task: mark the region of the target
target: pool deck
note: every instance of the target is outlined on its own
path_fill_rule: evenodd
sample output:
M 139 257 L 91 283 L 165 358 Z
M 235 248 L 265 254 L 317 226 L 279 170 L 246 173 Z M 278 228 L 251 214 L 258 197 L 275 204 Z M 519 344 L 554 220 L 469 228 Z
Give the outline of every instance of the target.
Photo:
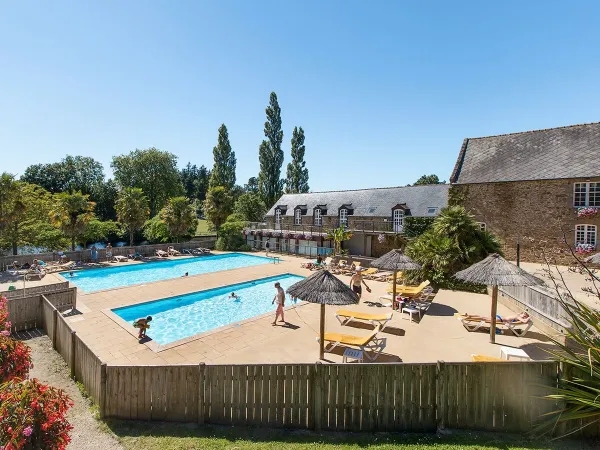
M 103 361 L 115 364 L 174 364 L 203 362 L 209 364 L 230 363 L 314 363 L 318 358 L 318 345 L 316 338 L 319 325 L 319 306 L 305 303 L 285 310 L 287 325 L 271 326 L 274 312 L 196 336 L 179 345 L 159 348 L 155 343 L 139 343 L 133 327 L 115 319 L 109 309 L 287 273 L 308 276 L 312 272 L 299 266 L 307 260 L 284 255 L 280 264 L 268 264 L 186 277 L 90 293 L 78 292 L 77 313 L 66 318 L 85 342 Z M 500 345 L 523 348 L 533 359 L 545 359 L 548 355 L 543 351 L 551 346 L 549 339 L 533 327 L 524 339 L 505 334 L 497 336 L 497 345 L 489 344 L 489 334 L 481 332 L 468 332 L 454 316 L 454 312 L 489 315 L 490 300 L 487 295 L 442 290 L 435 297 L 429 310 L 418 323 L 410 322 L 407 314 L 395 312 L 392 320 L 379 337 L 386 337 L 386 347 L 376 362 L 398 362 L 471 361 L 471 354 L 500 357 Z M 326 331 L 341 332 L 347 334 L 366 335 L 372 330 L 372 325 L 355 322 L 345 326 L 340 325 L 335 316 L 336 307 L 326 307 Z M 390 307 L 367 306 L 364 301 L 377 301 L 377 296 L 385 294 L 387 283 L 367 281 L 373 293 L 365 293 L 360 304 L 350 306 L 345 309 L 374 313 L 391 313 Z M 326 360 L 341 363 L 344 347 L 340 346 L 334 353 L 326 353 Z M 514 314 L 502 305 L 498 305 L 498 313 L 502 315 Z M 349 277 L 340 276 L 347 283 Z

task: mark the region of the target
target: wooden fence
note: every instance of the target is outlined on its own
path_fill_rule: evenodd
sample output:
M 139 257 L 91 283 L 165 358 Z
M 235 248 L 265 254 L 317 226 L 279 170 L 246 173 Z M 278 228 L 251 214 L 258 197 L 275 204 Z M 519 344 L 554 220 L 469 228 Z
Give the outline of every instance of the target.
M 301 364 L 125 366 L 105 364 L 91 351 L 49 299 L 42 295 L 37 319 L 51 338 L 55 348 L 65 360 L 71 371 L 71 376 L 82 383 L 91 397 L 99 406 L 101 417 L 140 420 L 160 420 L 201 423 L 345 431 L 431 431 L 442 428 L 520 432 L 530 431 L 543 414 L 557 409 L 560 405 L 544 398 L 563 376 L 573 376 L 569 367 L 564 371 L 559 363 L 550 361 L 366 364 Z M 586 436 L 600 436 L 600 424 L 593 424 L 580 433 Z
M 46 313 L 42 306 L 44 299 L 61 311 L 76 307 L 76 287 L 64 289 L 62 292 L 56 291 L 45 294 L 37 294 L 21 297 L 9 298 L 7 306 L 11 323 L 11 331 L 21 331 L 34 328 L 43 328 Z
M 144 245 L 129 247 L 114 247 L 111 253 L 115 256 L 120 255 L 127 256 L 131 249 L 145 256 L 154 256 L 157 250 L 167 250 L 170 246 L 180 251 L 185 248 L 198 247 L 213 249 L 216 241 L 216 236 L 205 236 L 207 237 L 194 238 L 193 242 Z M 28 254 L 0 256 L 0 271 L 5 270 L 15 261 L 20 265 L 27 263 L 32 264 L 34 259 L 39 259 L 47 262 L 60 260 L 61 255 L 56 251 L 51 253 Z M 91 260 L 91 253 L 89 249 L 77 251 L 68 251 L 62 252 L 69 260 L 86 262 Z M 98 261 L 106 261 L 106 249 L 98 249 Z
M 66 282 L 56 283 L 46 285 L 36 286 L 28 288 L 22 289 L 18 289 L 11 291 L 6 291 L 0 292 L 0 296 L 3 296 L 8 299 L 13 298 L 19 298 L 44 294 L 55 292 L 63 291 L 69 288 L 69 283 L 67 280 Z

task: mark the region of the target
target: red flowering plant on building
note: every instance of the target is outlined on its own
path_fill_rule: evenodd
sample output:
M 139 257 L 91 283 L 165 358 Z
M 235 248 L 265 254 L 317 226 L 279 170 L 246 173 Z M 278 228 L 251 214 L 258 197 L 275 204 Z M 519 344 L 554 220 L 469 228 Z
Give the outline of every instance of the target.
M 598 208 L 590 207 L 582 207 L 577 210 L 577 213 L 578 217 L 585 218 L 593 217 L 597 215 L 598 213 Z
M 0 441 L 4 450 L 14 450 L 26 448 L 39 449 L 65 450 L 70 440 L 69 431 L 73 428 L 66 419 L 66 413 L 73 403 L 63 391 L 40 383 L 37 379 L 27 380 L 14 379 L 0 386 Z
M 284 239 L 288 239 L 293 236 L 288 232 L 283 232 L 282 236 Z
M 294 238 L 298 240 L 304 239 L 304 235 L 299 233 L 297 234 L 296 235 L 295 233 Z
M 386 238 L 384 234 L 379 234 L 377 239 L 380 244 L 383 244 L 385 242 Z
M 311 234 L 305 234 L 304 237 L 305 240 L 310 241 L 314 238 L 313 237 Z
M 577 243 L 575 247 L 575 252 L 579 255 L 586 255 L 591 253 L 595 250 L 595 246 L 591 244 L 587 244 Z
M 21 341 L 16 340 L 6 336 L 0 336 L 0 384 L 11 380 L 15 378 L 21 379 L 27 377 L 32 366 L 31 355 L 31 349 Z

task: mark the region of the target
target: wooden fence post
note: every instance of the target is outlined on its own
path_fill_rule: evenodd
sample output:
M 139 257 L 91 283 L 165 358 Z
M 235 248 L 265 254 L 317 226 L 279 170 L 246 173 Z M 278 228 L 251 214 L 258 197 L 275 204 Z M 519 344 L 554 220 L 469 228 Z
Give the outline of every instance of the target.
M 204 424 L 205 419 L 204 415 L 205 407 L 204 409 L 205 397 L 204 393 L 205 391 L 204 385 L 205 383 L 205 362 L 199 364 L 198 401 L 198 424 Z
M 100 381 L 99 406 L 99 411 L 100 419 L 104 419 L 106 416 L 106 400 L 107 378 L 107 366 L 106 362 L 101 364 Z
M 446 403 L 446 393 L 445 372 L 444 368 L 445 365 L 443 361 L 438 361 L 436 369 L 436 405 L 435 405 L 437 417 L 437 426 L 438 430 L 443 430 L 445 427 Z
M 52 322 L 53 320 L 53 328 L 52 339 L 53 349 L 56 350 L 56 343 L 57 323 L 57 316 L 58 312 L 56 308 L 54 308 L 53 311 Z
M 320 367 L 322 365 L 320 361 L 317 361 L 314 366 L 314 373 L 312 391 L 314 394 L 313 412 L 314 420 L 314 425 L 315 431 L 320 432 L 322 423 L 322 391 L 323 389 L 321 372 Z
M 71 343 L 70 364 L 70 372 L 71 378 L 75 379 L 75 362 L 76 340 L 76 331 L 72 330 L 74 331 L 71 331 Z

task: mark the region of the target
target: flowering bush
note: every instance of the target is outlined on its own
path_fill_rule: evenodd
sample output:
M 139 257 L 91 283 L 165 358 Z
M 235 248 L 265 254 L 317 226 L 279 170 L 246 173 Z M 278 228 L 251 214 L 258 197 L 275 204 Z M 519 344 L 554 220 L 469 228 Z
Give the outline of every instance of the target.
M 281 236 L 281 232 L 275 231 L 276 232 L 272 232 L 271 235 L 272 237 L 276 237 L 276 238 Z
M 0 335 L 10 336 L 10 330 L 12 325 L 8 318 L 8 302 L 6 298 L 0 295 Z
M 577 243 L 575 249 L 576 253 L 580 255 L 586 255 L 593 252 L 595 250 L 595 246 L 591 244 L 585 244 Z
M 585 207 L 583 208 L 579 208 L 577 212 L 578 217 L 593 217 L 597 215 L 598 213 L 598 208 L 590 207 Z
M 304 235 L 299 233 L 297 234 L 296 235 L 295 233 L 294 238 L 298 240 L 304 239 Z
M 250 230 L 248 228 L 244 228 L 242 231 L 243 235 L 246 236 L 250 234 Z
M 31 358 L 31 349 L 22 342 L 3 335 L 0 338 L 0 384 L 11 380 L 14 378 L 26 378 L 32 365 Z
M 288 239 L 293 236 L 288 232 L 284 232 L 282 235 L 282 236 L 284 239 Z
M 383 234 L 379 234 L 377 239 L 380 244 L 383 244 L 385 241 L 385 235 Z
M 4 447 L 0 447 L 5 450 L 15 450 L 25 448 L 64 450 L 70 441 L 69 432 L 73 427 L 66 421 L 66 412 L 74 404 L 65 393 L 61 390 L 41 384 L 37 379 L 29 380 L 21 380 L 15 379 L 0 386 L 0 441 Z
M 272 233 L 268 231 L 263 231 L 262 234 L 263 237 L 271 237 L 272 235 Z
M 312 240 L 313 236 L 310 234 L 305 234 L 304 237 L 304 239 L 308 241 Z

